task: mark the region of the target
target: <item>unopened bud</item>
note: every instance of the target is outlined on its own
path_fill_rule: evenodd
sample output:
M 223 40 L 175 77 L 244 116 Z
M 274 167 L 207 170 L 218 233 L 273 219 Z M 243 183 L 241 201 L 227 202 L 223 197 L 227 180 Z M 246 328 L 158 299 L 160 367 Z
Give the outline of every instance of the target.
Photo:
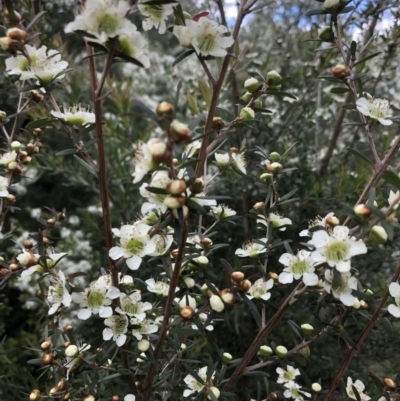
M 252 105 L 253 108 L 256 109 L 260 109 L 264 106 L 263 105 L 262 101 L 257 99 L 257 100 L 254 101 Z
M 212 129 L 219 131 L 224 128 L 225 124 L 222 118 L 218 117 L 214 117 L 212 121 Z
M 189 130 L 188 126 L 182 123 L 178 122 L 175 122 L 170 125 L 170 130 L 173 140 L 178 143 L 186 142 L 190 140 L 191 138 L 190 130 Z
M 79 348 L 75 345 L 69 345 L 65 350 L 65 355 L 68 357 L 76 357 L 79 353 Z
M 43 355 L 42 358 L 43 363 L 48 365 L 53 363 L 54 359 L 54 355 L 51 353 L 47 353 Z
M 397 386 L 396 387 L 396 383 L 393 380 L 389 378 L 385 378 L 383 381 L 384 386 L 386 391 L 395 391 Z
M 208 250 L 213 243 L 211 239 L 209 238 L 203 238 L 200 240 L 200 244 L 204 250 Z
M 365 205 L 363 204 L 358 204 L 360 205 L 356 205 L 353 210 L 358 217 L 365 218 L 369 217 L 372 213 L 370 209 Z
M 241 283 L 244 279 L 245 275 L 244 273 L 240 271 L 236 271 L 231 274 L 231 281 L 237 284 Z
M 324 8 L 329 11 L 333 11 L 337 9 L 340 5 L 340 0 L 325 0 L 324 3 Z
M 331 73 L 332 71 L 332 75 L 338 79 L 343 80 L 351 75 L 351 70 L 348 66 L 344 65 L 340 64 L 342 65 L 336 65 L 336 66 L 332 68 Z
M 21 148 L 22 145 L 21 144 L 19 141 L 13 141 L 11 144 L 11 149 L 18 152 Z
M 172 180 L 168 182 L 166 186 L 166 191 L 170 194 L 175 195 L 179 195 L 186 190 L 186 185 L 184 181 L 182 180 Z
M 279 153 L 275 152 L 271 152 L 269 156 L 269 157 L 273 162 L 277 162 L 281 159 L 281 155 Z
M 275 350 L 276 355 L 282 358 L 286 357 L 288 353 L 288 351 L 286 347 L 282 346 L 277 346 Z
M 209 261 L 207 257 L 205 256 L 200 256 L 194 259 L 193 259 L 197 266 L 201 268 L 206 268 L 209 263 Z
M 311 387 L 312 391 L 316 393 L 320 392 L 322 390 L 322 386 L 318 383 L 316 382 L 312 384 Z
M 253 96 L 252 93 L 248 92 L 244 94 L 241 98 L 242 101 L 247 104 L 249 103 Z
M 195 280 L 193 278 L 185 276 L 184 278 L 183 276 L 183 280 L 188 289 L 189 289 L 193 288 L 195 284 Z
M 268 401 L 276 401 L 278 398 L 277 394 L 274 392 L 270 392 L 272 393 L 269 393 L 268 397 Z
M 10 39 L 22 42 L 22 41 L 26 41 L 28 34 L 27 36 L 27 32 L 21 29 L 17 28 L 14 27 L 7 30 L 6 35 Z
M 180 208 L 185 205 L 186 199 L 184 196 L 167 196 L 164 200 L 163 202 L 165 206 L 166 206 L 170 209 L 176 209 Z
M 366 310 L 367 309 L 369 308 L 369 305 L 363 300 L 360 301 L 360 306 L 361 308 Z
M 185 320 L 189 320 L 193 317 L 194 313 L 194 311 L 192 307 L 190 306 L 185 306 L 180 310 L 180 314 L 183 319 Z
M 253 78 L 248 78 L 244 83 L 244 87 L 248 92 L 253 93 L 257 91 L 260 86 L 259 82 L 257 79 Z
M 170 257 L 173 259 L 177 259 L 178 253 L 179 255 L 179 250 L 177 249 L 173 249 L 170 253 Z
M 308 336 L 309 335 L 313 334 L 314 330 L 314 327 L 312 325 L 308 324 L 302 324 L 301 326 L 301 330 L 304 334 Z
M 251 282 L 249 280 L 245 279 L 246 280 L 241 281 L 239 285 L 239 290 L 243 292 L 245 292 L 249 291 L 249 290 L 251 286 Z
M 231 306 L 234 304 L 236 299 L 235 296 L 230 289 L 225 289 L 220 292 L 220 295 L 225 304 L 227 304 Z
M 318 38 L 324 42 L 333 42 L 335 38 L 335 36 L 331 26 L 324 26 L 319 29 L 318 30 Z
M 210 395 L 209 393 L 212 392 L 214 396 L 214 397 L 218 399 L 220 396 L 220 391 L 217 387 L 211 386 L 213 387 L 208 387 L 207 390 L 208 396 L 207 394 L 207 399 L 211 400 L 213 399 Z
M 6 197 L 7 203 L 11 205 L 15 204 L 16 202 L 16 197 L 12 194 L 8 194 Z
M 92 395 L 87 395 L 84 399 L 84 401 L 95 401 L 95 397 Z
M 267 73 L 266 79 L 268 86 L 273 87 L 277 87 L 275 86 L 279 85 L 282 80 L 282 78 L 280 74 L 277 71 L 273 70 Z
M 50 343 L 52 342 L 47 340 L 47 341 L 42 342 L 40 347 L 43 352 L 47 352 L 51 350 L 52 343 Z
M 40 391 L 37 389 L 33 389 L 30 394 L 29 399 L 29 401 L 37 401 L 41 398 L 40 395 Z
M 255 113 L 253 109 L 249 107 L 246 107 L 242 108 L 239 115 L 240 119 L 244 121 L 253 120 L 255 117 Z
M 157 106 L 156 111 L 157 115 L 161 118 L 164 118 L 170 121 L 172 121 L 174 113 L 174 106 L 171 104 L 167 102 L 162 102 Z
M 57 391 L 61 391 L 65 390 L 66 386 L 67 386 L 67 382 L 65 378 L 61 378 L 58 383 L 57 387 Z
M 335 216 L 331 216 L 327 217 L 325 221 L 326 223 L 327 224 L 332 227 L 336 226 L 340 224 L 340 220 Z
M 38 137 L 40 137 L 42 135 L 43 131 L 41 128 L 37 128 L 33 129 L 33 134 Z M 39 144 L 38 145 L 39 147 Z
M 266 184 L 267 185 L 271 184 L 273 180 L 273 174 L 269 173 L 264 173 L 260 176 L 260 180 Z
M 193 194 L 197 194 L 203 192 L 205 184 L 203 179 L 201 178 L 196 178 L 192 185 L 191 184 L 190 189 Z
M 11 263 L 9 266 L 9 270 L 13 272 L 18 270 L 19 266 L 16 264 L 15 263 Z
M 233 358 L 231 354 L 226 352 L 224 352 L 222 356 L 222 362 L 225 364 L 231 362 Z
M 116 395 L 112 396 L 112 397 L 111 401 L 120 401 L 120 400 L 119 396 Z
M 158 141 L 151 143 L 149 146 L 150 153 L 153 159 L 158 163 L 166 163 L 170 157 L 170 152 L 168 151 L 168 147 L 166 143 L 158 140 Z
M 270 164 L 267 164 L 266 168 L 268 172 L 273 174 L 277 174 L 281 172 L 283 168 L 282 164 L 281 164 L 277 162 L 274 162 Z
M 308 346 L 309 345 L 306 345 L 299 350 L 300 355 L 301 355 L 305 358 L 309 358 L 310 354 L 311 354 L 310 349 Z
M 51 219 L 47 219 L 46 222 L 47 226 L 50 227 L 54 227 L 54 226 L 56 222 L 53 218 L 49 218 Z
M 268 346 L 264 345 L 260 347 L 258 353 L 261 358 L 266 358 L 272 355 L 273 353 L 273 349 Z
M 148 340 L 144 339 L 143 339 L 138 342 L 138 347 L 139 351 L 144 352 L 148 351 L 148 350 L 150 347 L 150 342 Z
M 385 243 L 388 239 L 388 235 L 384 228 L 380 226 L 374 225 L 376 226 L 373 226 L 369 234 L 368 240 L 372 243 L 380 245 Z
M 269 272 L 268 274 L 270 278 L 274 280 L 274 282 L 279 282 L 279 275 L 277 273 L 273 272 Z
M 74 327 L 71 325 L 67 325 L 64 329 L 64 331 L 68 333 L 72 333 L 74 331 Z
M 11 162 L 7 164 L 7 169 L 12 171 L 17 169 L 19 166 L 17 162 L 15 161 L 11 161 Z
M 257 203 L 253 205 L 253 208 L 257 214 L 259 214 L 264 213 L 266 206 L 267 205 L 263 202 L 257 202 Z
M 374 295 L 373 291 L 369 289 L 364 289 L 364 291 L 363 291 L 366 295 L 370 296 Z
M 28 94 L 32 100 L 36 103 L 40 103 L 43 99 L 44 97 L 41 93 L 36 90 L 30 90 Z
M 145 353 L 142 352 L 140 355 L 140 357 L 136 359 L 136 361 L 138 364 L 142 364 L 146 362 L 146 358 L 145 360 L 146 356 Z M 145 359 L 142 359 L 143 357 Z M 142 358 L 140 358 L 141 356 Z
M 223 302 L 219 296 L 217 295 L 212 295 L 209 300 L 210 302 L 211 309 L 217 312 L 221 312 L 223 311 L 225 307 Z
M 7 37 L 1 37 L 0 40 L 0 49 L 4 50 L 5 51 L 11 51 L 13 48 L 13 41 L 11 38 Z

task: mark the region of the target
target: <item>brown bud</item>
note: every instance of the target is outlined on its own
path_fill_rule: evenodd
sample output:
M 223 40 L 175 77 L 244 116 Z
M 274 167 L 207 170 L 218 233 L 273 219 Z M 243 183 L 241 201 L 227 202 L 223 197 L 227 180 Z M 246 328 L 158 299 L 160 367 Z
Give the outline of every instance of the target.
M 229 151 L 231 152 L 229 153 L 239 153 L 239 150 L 235 147 L 231 147 Z
M 71 397 L 71 393 L 69 392 L 67 392 L 64 397 L 64 400 L 69 400 Z
M 280 281 L 279 280 L 279 277 L 277 273 L 273 272 L 269 272 L 268 274 L 270 278 L 271 278 L 276 282 Z
M 35 146 L 33 143 L 28 143 L 30 144 L 27 144 L 26 148 L 28 152 L 29 153 L 33 152 L 33 150 Z
M 13 21 L 11 21 L 9 12 L 7 8 L 5 8 L 3 12 L 4 17 L 5 19 L 6 25 L 12 25 L 10 24 L 18 25 L 21 21 L 22 19 L 21 14 L 14 10 Z
M 31 240 L 25 240 L 23 244 L 24 248 L 27 250 L 32 248 L 33 246 L 33 244 Z
M 194 311 L 192 307 L 190 306 L 185 306 L 180 310 L 180 314 L 183 319 L 185 320 L 189 320 L 193 317 Z
M 363 204 L 358 204 L 360 205 L 356 205 L 353 210 L 358 217 L 364 218 L 368 218 L 372 213 L 370 209 L 365 205 Z
M 179 195 L 186 190 L 186 185 L 184 181 L 182 180 L 171 180 L 167 183 L 166 188 L 166 192 L 173 195 Z
M 29 95 L 32 100 L 36 103 L 40 103 L 43 100 L 44 96 L 39 92 L 35 90 L 31 90 L 30 92 L 29 90 Z
M 170 121 L 172 121 L 174 113 L 174 106 L 171 104 L 167 102 L 162 102 L 157 106 L 156 111 L 157 115 L 161 118 L 164 118 Z
M 35 128 L 34 130 L 33 128 L 33 133 L 35 136 L 40 137 L 42 135 L 43 131 L 41 128 Z M 37 144 L 40 148 L 39 143 L 37 143 Z
M 61 378 L 58 383 L 57 387 L 57 391 L 61 391 L 65 390 L 67 386 L 67 382 L 65 378 Z
M 47 219 L 46 223 L 48 227 L 54 227 L 55 223 L 56 223 L 54 219 L 52 218 L 48 219 Z
M 43 355 L 42 358 L 43 363 L 48 365 L 53 363 L 54 359 L 54 355 L 51 353 L 47 353 Z
M 205 184 L 203 179 L 201 178 L 196 178 L 192 185 L 191 184 L 190 189 L 193 194 L 197 194 L 203 191 L 204 190 L 204 186 Z
M 177 143 L 183 143 L 189 141 L 191 138 L 191 134 L 189 129 L 187 125 L 184 124 L 179 122 L 175 122 L 170 125 L 170 133 L 172 137 L 173 140 Z
M 120 400 L 119 396 L 116 395 L 112 396 L 112 397 L 111 401 L 119 401 Z
M 257 214 L 263 213 L 265 211 L 266 205 L 264 202 L 257 202 L 257 203 L 253 205 L 253 209 L 255 210 Z
M 27 32 L 21 29 L 17 28 L 11 28 L 7 30 L 6 35 L 10 39 L 22 42 L 22 41 L 26 41 L 27 37 Z
M 178 249 L 173 249 L 170 253 L 170 257 L 173 259 L 177 259 L 177 258 L 179 251 Z
M 175 167 L 179 165 L 179 160 L 176 158 L 175 157 L 172 161 L 174 166 L 175 166 Z
M 9 266 L 9 270 L 13 272 L 18 270 L 19 266 L 15 263 L 11 263 Z
M 29 401 L 38 401 L 40 398 L 40 391 L 37 389 L 33 389 L 33 391 L 32 389 L 29 397 Z
M 179 196 L 167 196 L 164 200 L 163 202 L 165 206 L 166 206 L 170 209 L 176 209 L 180 208 L 185 205 L 186 201 L 186 198 L 187 197 L 178 195 Z
M 39 299 L 44 300 L 44 295 L 42 291 L 38 290 L 36 294 L 36 295 Z
M 389 378 L 385 378 L 383 381 L 384 386 L 386 391 L 395 391 L 397 386 L 396 387 L 396 383 L 393 380 Z
M 225 124 L 221 117 L 214 117 L 212 121 L 212 127 L 214 130 L 219 131 L 224 128 Z
M 268 401 L 276 401 L 278 398 L 276 393 L 275 392 L 271 392 L 268 396 Z
M 231 273 L 231 281 L 235 283 L 233 284 L 238 284 L 242 282 L 243 281 L 245 276 L 243 272 L 239 271 L 238 271 Z
M 0 277 L 4 277 L 6 275 L 10 273 L 10 271 L 8 269 L 4 268 L 0 268 Z
M 200 240 L 200 244 L 203 248 L 204 250 L 208 250 L 209 248 L 212 244 L 213 243 L 211 239 L 209 238 L 204 238 Z
M 171 158 L 171 152 L 168 148 L 168 145 L 164 142 L 160 140 L 152 142 L 149 146 L 150 153 L 153 159 L 158 163 L 162 163 L 167 164 Z
M 343 80 L 347 77 L 351 75 L 351 70 L 348 66 L 344 65 L 340 64 L 342 65 L 337 65 L 334 67 L 333 67 L 331 71 L 333 76 L 337 78 L 338 79 Z
M 24 157 L 28 156 L 28 153 L 25 151 L 19 151 L 18 155 L 19 155 L 20 158 L 24 158 Z
M 49 352 L 51 349 L 52 344 L 51 341 L 47 340 L 47 341 L 42 342 L 40 348 L 41 346 L 42 351 L 47 352 Z
M 229 289 L 225 289 L 220 292 L 220 296 L 222 300 L 223 300 L 225 304 L 233 306 L 232 305 L 235 303 L 236 299 L 234 293 Z
M 66 341 L 64 344 L 64 348 L 65 346 L 67 348 L 70 344 L 71 346 L 71 342 L 70 341 Z
M 57 220 L 59 221 L 63 221 L 67 219 L 65 218 L 67 218 L 65 213 L 61 212 L 60 211 L 57 215 Z
M 46 237 L 43 237 L 43 242 L 45 245 L 49 244 L 50 240 Z
M 246 279 L 246 280 L 241 281 L 239 285 L 239 287 L 240 291 L 245 292 L 246 292 L 250 289 L 251 285 L 251 282 L 250 281 Z
M 9 194 L 6 198 L 7 204 L 12 205 L 16 203 L 16 198 L 13 194 Z
M 74 327 L 70 325 L 67 325 L 64 329 L 65 332 L 68 333 L 72 333 L 74 331 Z

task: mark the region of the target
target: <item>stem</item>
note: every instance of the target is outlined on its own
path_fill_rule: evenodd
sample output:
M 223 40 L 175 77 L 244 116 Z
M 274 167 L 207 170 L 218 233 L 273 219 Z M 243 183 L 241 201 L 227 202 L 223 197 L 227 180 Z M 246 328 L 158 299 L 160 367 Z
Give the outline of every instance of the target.
M 168 330 L 168 324 L 171 312 L 172 305 L 175 295 L 175 290 L 179 280 L 181 266 L 185 252 L 185 248 L 188 231 L 187 225 L 182 228 L 182 239 L 178 249 L 178 253 L 170 284 L 168 295 L 164 311 L 164 316 L 160 331 L 154 351 L 153 355 L 154 363 L 152 364 L 147 376 L 144 386 L 144 395 L 141 401 L 149 401 L 152 387 L 162 349 L 163 344 Z
M 350 349 L 347 353 L 338 371 L 337 372 L 333 381 L 324 400 L 325 401 L 329 401 L 332 399 L 334 392 L 340 381 L 344 373 L 355 354 L 359 349 L 364 342 L 378 319 L 382 309 L 389 296 L 388 290 L 387 290 L 381 301 L 379 305 L 368 323 L 365 327 L 355 345 L 355 347 Z M 396 271 L 392 277 L 390 282 L 396 282 L 400 274 L 400 264 L 398 264 Z

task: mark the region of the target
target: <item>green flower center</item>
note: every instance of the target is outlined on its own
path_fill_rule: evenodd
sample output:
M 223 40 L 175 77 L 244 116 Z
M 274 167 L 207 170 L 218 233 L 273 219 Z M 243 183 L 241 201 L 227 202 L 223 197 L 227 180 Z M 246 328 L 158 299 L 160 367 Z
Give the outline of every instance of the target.
M 35 64 L 38 60 L 39 59 L 35 56 L 30 56 L 30 63 L 27 58 L 22 59 L 20 63 L 19 67 L 21 71 L 28 71 L 30 70 L 30 66 L 31 64 Z
M 97 309 L 103 306 L 105 299 L 105 295 L 103 292 L 97 291 L 91 291 L 88 297 L 87 298 L 87 304 L 90 309 Z
M 198 37 L 198 43 L 200 51 L 208 52 L 212 50 L 215 46 L 215 36 L 210 33 L 206 34 L 205 34 Z
M 108 35 L 116 34 L 115 33 L 119 26 L 119 20 L 117 16 L 113 14 L 104 13 L 98 20 L 98 31 L 100 32 L 104 32 Z
M 123 334 L 127 326 L 127 319 L 125 319 L 121 317 L 117 317 L 117 318 L 115 321 L 114 330 L 115 334 Z
M 289 381 L 293 379 L 294 377 L 294 376 L 293 372 L 289 371 L 286 371 L 283 376 L 285 380 Z
M 136 53 L 131 41 L 126 37 L 119 37 L 119 43 L 117 51 L 118 53 L 134 58 Z
M 326 248 L 325 255 L 328 260 L 335 262 L 339 262 L 345 260 L 348 255 L 349 251 L 349 247 L 345 242 L 341 241 L 338 241 L 331 244 Z
M 332 288 L 336 293 L 340 293 L 346 289 L 347 287 L 347 282 L 346 278 L 342 275 L 341 276 L 341 284 L 339 285 L 333 277 L 332 284 Z
M 137 238 L 133 238 L 129 240 L 128 240 L 126 244 L 125 245 L 126 250 L 133 255 L 137 255 L 142 252 L 145 247 L 145 245 L 142 240 L 141 240 Z
M 58 300 L 62 300 L 63 298 L 65 293 L 65 289 L 62 283 L 58 283 L 56 287 L 54 289 L 52 294 L 54 298 Z
M 83 116 L 79 116 L 71 115 L 66 118 L 68 122 L 72 125 L 81 125 L 85 124 L 86 120 Z
M 129 302 L 128 303 L 124 305 L 123 310 L 128 314 L 135 314 L 139 313 L 141 304 L 137 303 L 133 303 Z
M 294 274 L 299 275 L 303 275 L 307 270 L 308 266 L 306 262 L 302 260 L 298 260 L 292 264 L 291 269 L 293 273 Z
M 150 14 L 152 20 L 154 21 L 158 21 L 162 20 L 163 14 L 163 5 L 153 5 L 151 6 L 146 6 L 143 10 L 149 14 Z

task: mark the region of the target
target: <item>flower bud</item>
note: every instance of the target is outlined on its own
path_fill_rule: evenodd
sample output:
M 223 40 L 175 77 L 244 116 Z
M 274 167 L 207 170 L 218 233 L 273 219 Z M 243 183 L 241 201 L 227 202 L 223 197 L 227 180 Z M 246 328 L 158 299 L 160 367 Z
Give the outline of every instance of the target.
M 396 383 L 393 380 L 389 378 L 385 378 L 383 381 L 384 386 L 386 391 L 395 391 L 397 386 L 396 387 Z
M 273 162 L 273 163 L 267 165 L 266 168 L 268 172 L 273 174 L 277 174 L 281 172 L 283 168 L 282 164 L 281 164 L 277 162 Z
M 230 162 L 229 154 L 227 153 L 215 153 L 215 157 L 217 165 L 220 168 L 224 168 L 228 166 Z
M 352 306 L 354 309 L 359 309 L 361 305 L 359 300 L 360 299 L 356 298 L 355 297 L 354 302 Z
M 316 382 L 312 384 L 311 387 L 312 391 L 316 393 L 320 392 L 322 389 L 321 385 L 318 383 Z
M 358 204 L 360 205 L 356 205 L 353 210 L 358 217 L 365 218 L 369 217 L 372 213 L 370 209 L 365 205 L 363 204 Z
M 172 180 L 168 182 L 166 186 L 166 192 L 173 195 L 179 195 L 186 190 L 186 185 L 184 181 L 182 180 Z
M 56 389 L 57 387 L 57 391 L 61 391 L 65 390 L 67 386 L 67 382 L 65 378 L 61 378 L 58 383 Z
M 369 305 L 363 300 L 360 301 L 360 306 L 361 308 L 366 310 L 367 309 L 369 308 Z
M 0 49 L 4 50 L 5 51 L 11 51 L 11 50 L 13 47 L 13 41 L 11 38 L 7 37 L 1 37 L 0 40 Z
M 197 194 L 203 191 L 204 189 L 205 184 L 203 179 L 201 178 L 196 178 L 192 185 L 191 184 L 190 189 L 193 194 Z
M 15 195 L 11 194 L 8 194 L 6 197 L 7 203 L 11 205 L 15 204 L 16 200 L 16 199 Z
M 274 392 L 270 392 L 272 393 L 269 393 L 268 397 L 268 401 L 277 401 L 278 397 L 276 393 Z
M 196 262 L 198 267 L 203 268 L 207 267 L 207 266 L 209 263 L 209 261 L 207 257 L 203 256 L 200 256 L 194 259 L 195 263 Z
M 190 130 L 189 130 L 188 126 L 182 123 L 178 122 L 175 122 L 170 125 L 170 132 L 172 137 L 175 142 L 180 143 L 186 142 L 190 140 L 191 138 Z
M 349 67 L 341 64 L 342 65 L 337 65 L 334 67 L 333 67 L 331 71 L 333 76 L 337 78 L 338 79 L 343 80 L 351 75 L 351 71 Z
M 21 148 L 22 145 L 21 144 L 19 141 L 13 141 L 11 144 L 11 149 L 18 152 Z
M 32 389 L 29 397 L 29 401 L 37 401 L 41 398 L 40 395 L 40 391 L 37 389 L 33 389 L 33 391 Z
M 28 92 L 29 97 L 36 103 L 40 103 L 43 99 L 44 98 L 42 94 L 36 90 L 32 90 Z M 34 132 L 35 135 L 35 130 L 33 130 Z
M 257 202 L 257 203 L 253 205 L 253 208 L 256 212 L 258 214 L 264 213 L 266 206 L 267 205 L 263 202 Z
M 259 82 L 257 79 L 253 78 L 248 78 L 244 83 L 244 87 L 248 92 L 253 93 L 257 92 L 257 91 L 260 86 Z
M 12 171 L 18 169 L 19 166 L 17 162 L 16 161 L 12 161 L 8 163 L 7 168 L 7 169 Z
M 209 238 L 204 238 L 200 240 L 200 244 L 204 250 L 208 250 L 213 243 L 211 239 Z
M 138 358 L 137 357 L 136 361 L 138 364 L 142 364 L 146 362 L 146 356 L 144 352 L 142 352 Z M 140 358 L 140 357 L 142 357 L 142 358 Z M 143 359 L 142 359 L 143 358 L 145 358 Z
M 113 395 L 111 399 L 111 401 L 120 401 L 120 400 L 119 396 L 115 395 Z
M 364 291 L 363 291 L 366 295 L 370 296 L 374 295 L 373 291 L 369 289 L 364 289 Z
M 144 339 L 143 339 L 139 341 L 137 345 L 139 350 L 139 351 L 144 352 L 148 351 L 148 350 L 150 347 L 150 342 L 148 340 Z
M 84 399 L 84 401 L 95 401 L 95 397 L 92 395 L 87 395 Z
M 313 334 L 314 330 L 314 327 L 312 325 L 308 324 L 302 324 L 301 326 L 301 330 L 304 334 L 308 336 L 309 335 Z
M 224 302 L 225 303 L 231 306 L 234 304 L 236 299 L 235 296 L 230 289 L 225 289 L 221 291 L 220 294 L 221 297 Z
M 268 274 L 270 278 L 271 278 L 275 281 L 274 282 L 278 283 L 279 281 L 279 275 L 277 273 L 273 272 L 269 272 Z
M 387 233 L 383 227 L 375 225 L 376 226 L 373 226 L 369 234 L 368 240 L 372 243 L 380 245 L 380 244 L 384 244 L 387 241 L 388 237 Z
M 74 331 L 74 327 L 71 325 L 67 325 L 66 327 L 65 325 L 64 331 L 67 333 L 72 333 Z
M 211 309 L 217 312 L 221 312 L 223 311 L 225 307 L 223 302 L 219 296 L 217 295 L 212 295 L 210 298 L 210 303 Z
M 9 38 L 13 40 L 20 41 L 18 42 L 26 41 L 28 34 L 27 36 L 27 32 L 21 29 L 17 28 L 14 27 L 7 30 L 6 35 Z
M 253 108 L 256 109 L 260 109 L 264 106 L 263 105 L 262 101 L 257 99 L 257 100 L 254 101 L 252 105 Z
M 7 116 L 6 112 L 0 110 L 0 122 L 4 122 L 6 120 Z
M 267 72 L 266 80 L 269 87 L 275 87 L 280 84 L 280 83 L 282 79 L 281 75 L 276 71 L 274 70 Z
M 54 355 L 51 353 L 47 353 L 43 355 L 42 358 L 43 363 L 47 365 L 52 364 L 54 360 Z
M 304 358 L 308 358 L 310 355 L 311 354 L 310 349 L 308 346 L 309 345 L 306 345 L 299 350 L 300 356 L 301 354 Z
M 324 8 L 329 11 L 333 11 L 340 7 L 340 0 L 325 0 L 323 6 L 324 4 Z
M 164 200 L 163 202 L 165 206 L 166 206 L 170 209 L 176 209 L 180 208 L 185 205 L 186 199 L 184 196 L 167 196 Z
M 184 205 L 181 209 L 182 209 L 183 217 L 184 219 L 188 219 L 190 213 L 188 207 Z M 172 209 L 172 212 L 173 216 L 177 219 L 179 218 L 178 209 Z
M 273 349 L 268 346 L 264 345 L 260 347 L 258 353 L 261 358 L 266 358 L 272 355 L 273 353 Z
M 231 282 L 236 285 L 237 284 L 241 283 L 244 279 L 245 275 L 244 273 L 240 271 L 236 271 L 231 274 Z
M 324 42 L 333 42 L 335 38 L 335 36 L 331 26 L 324 26 L 319 29 L 318 30 L 318 38 Z
M 266 184 L 267 185 L 271 184 L 273 180 L 273 174 L 269 173 L 264 173 L 260 176 L 260 180 Z
M 65 350 L 65 355 L 68 357 L 76 357 L 79 353 L 79 348 L 75 345 L 69 345 Z
M 19 266 L 16 264 L 15 263 L 11 263 L 9 266 L 9 270 L 13 272 L 18 270 Z
M 216 387 L 212 386 L 212 387 L 207 388 L 207 391 L 208 393 L 211 392 L 213 393 L 214 397 L 218 399 L 220 396 L 220 390 Z M 208 394 L 207 397 L 207 399 L 212 400 L 213 398 Z
M 276 355 L 282 358 L 286 357 L 288 353 L 288 351 L 286 347 L 282 346 L 277 346 L 275 350 Z
M 336 217 L 334 216 L 330 216 L 328 217 L 327 217 L 325 221 L 326 223 L 327 224 L 332 227 L 336 226 L 340 224 L 340 220 Z
M 222 362 L 225 364 L 229 363 L 233 358 L 231 354 L 226 352 L 224 352 L 222 356 Z
M 171 156 L 171 154 L 168 149 L 168 147 L 166 143 L 160 140 L 158 140 L 148 145 L 150 146 L 149 147 L 150 153 L 153 159 L 154 160 L 158 163 L 167 163 Z
M 239 116 L 241 120 L 246 121 L 251 120 L 255 118 L 255 113 L 253 109 L 249 107 L 245 107 L 240 111 L 240 115 Z
M 224 128 L 225 124 L 222 118 L 218 117 L 213 117 L 212 124 L 212 129 L 219 131 Z
M 275 152 L 271 152 L 269 156 L 269 157 L 273 162 L 277 162 L 281 159 L 281 155 L 279 153 Z
M 247 104 L 249 103 L 253 96 L 252 93 L 248 92 L 246 92 L 241 98 L 242 101 Z
M 184 278 L 183 276 L 183 280 L 188 289 L 189 289 L 193 288 L 195 284 L 195 280 L 193 278 L 185 276 Z
M 52 345 L 51 341 L 47 341 L 49 340 L 42 342 L 40 347 L 43 352 L 49 352 L 51 349 Z
M 243 292 L 245 292 L 249 291 L 249 290 L 251 286 L 251 282 L 249 280 L 245 279 L 246 280 L 241 281 L 239 285 L 239 290 Z
M 171 104 L 167 102 L 163 102 L 159 104 L 156 109 L 156 113 L 160 118 L 164 118 L 170 121 L 172 121 L 174 113 L 174 106 Z

